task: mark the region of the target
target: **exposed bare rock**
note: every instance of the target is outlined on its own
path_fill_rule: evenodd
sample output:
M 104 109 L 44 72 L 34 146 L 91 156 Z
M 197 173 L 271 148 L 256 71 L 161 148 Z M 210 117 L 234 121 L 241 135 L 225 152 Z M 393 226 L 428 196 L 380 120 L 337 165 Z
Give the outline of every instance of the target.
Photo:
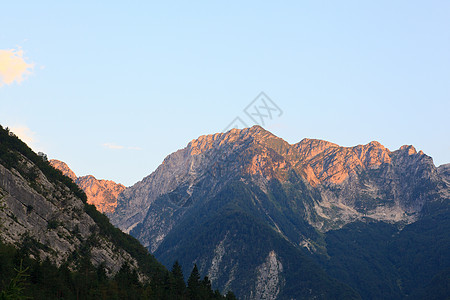
M 108 274 L 115 274 L 125 262 L 137 269 L 137 261 L 126 252 L 119 248 L 106 238 L 99 235 L 100 230 L 97 224 L 85 211 L 84 203 L 71 192 L 65 185 L 51 183 L 47 178 L 33 163 L 22 155 L 20 159 L 21 173 L 15 169 L 9 170 L 0 164 L 0 202 L 4 208 L 0 212 L 1 225 L 6 230 L 1 230 L 0 237 L 5 242 L 19 246 L 23 243 L 30 243 L 35 249 L 35 257 L 42 260 L 48 258 L 57 265 L 67 262 L 74 263 L 70 258 L 72 254 L 76 252 L 90 240 L 91 246 L 90 251 L 91 261 L 95 266 L 104 263 Z M 25 178 L 20 174 L 34 173 L 35 179 L 31 180 Z
M 76 181 L 77 185 L 86 193 L 89 204 L 95 205 L 97 209 L 101 212 L 105 212 L 110 213 L 114 212 L 117 205 L 117 196 L 126 188 L 122 184 L 118 184 L 112 181 L 108 180 L 99 180 L 90 174 L 86 176 L 78 177 Z
M 75 182 L 77 178 L 76 174 L 72 171 L 66 163 L 55 159 L 53 159 L 49 161 L 49 162 L 53 167 L 59 170 L 66 176 L 70 178 Z
M 255 292 L 251 299 L 260 300 L 258 299 L 264 300 L 262 299 L 272 300 L 277 299 L 280 289 L 283 284 L 283 277 L 280 275 L 283 271 L 283 266 L 277 257 L 275 251 L 271 251 L 266 259 L 264 263 L 257 268 L 258 277 L 257 278 Z
M 444 164 L 438 167 L 438 173 L 445 178 L 450 184 L 450 163 L 448 164 Z
M 214 256 L 211 262 L 211 263 L 210 267 L 208 271 L 208 275 L 209 279 L 213 282 L 217 281 L 219 275 L 220 265 L 221 262 L 225 253 L 225 249 L 224 244 L 228 236 L 228 233 L 224 238 L 216 247 L 214 251 Z
M 318 179 L 310 182 L 313 185 L 328 183 L 339 184 L 343 183 L 346 179 L 363 169 L 375 169 L 384 163 L 390 163 L 389 150 L 377 142 L 372 142 L 368 144 L 349 148 L 345 147 L 339 147 L 333 144 L 320 141 L 315 142 L 310 140 L 310 144 L 318 144 L 318 150 L 309 150 L 304 157 L 300 157 L 302 165 L 299 169 L 305 168 L 314 174 L 310 177 Z M 299 147 L 300 154 L 304 153 L 304 147 Z M 299 146 L 303 146 L 301 142 Z
M 213 195 L 232 178 L 250 176 L 254 178 L 254 183 L 264 190 L 267 183 L 275 178 L 281 182 L 288 182 L 289 175 L 293 170 L 313 187 L 320 191 L 321 195 L 310 208 L 309 223 L 324 231 L 366 217 L 395 222 L 403 221 L 407 223 L 414 221 L 424 202 L 427 195 L 418 196 L 413 194 L 414 180 L 439 181 L 436 169 L 430 157 L 421 152 L 417 153 L 413 146 L 402 146 L 399 150 L 392 152 L 377 141 L 353 147 L 342 147 L 326 141 L 310 139 L 304 139 L 299 143 L 291 145 L 258 126 L 241 130 L 233 129 L 228 132 L 202 136 L 190 142 L 187 147 L 168 156 L 155 172 L 124 191 L 118 198 L 118 208 L 111 216 L 112 222 L 128 233 L 139 224 L 149 229 L 140 238 L 147 247 L 154 251 L 179 218 L 183 216 L 186 206 L 193 200 L 192 192 Z M 164 209 L 150 209 L 157 198 L 174 192 L 180 200 L 174 208 L 167 200 Z M 203 188 L 199 190 L 197 185 L 202 182 Z
M 119 194 L 116 209 L 110 216 L 112 223 L 138 239 L 164 263 L 169 264 L 178 256 L 185 257 L 184 265 L 198 264 L 200 272 L 210 275 L 214 288 L 237 291 L 242 299 L 273 299 L 287 291 L 282 274 L 286 273 L 299 275 L 291 263 L 280 264 L 288 254 L 278 251 L 270 254 L 266 261 L 261 264 L 268 252 L 263 254 L 256 249 L 247 248 L 242 237 L 251 226 L 241 228 L 243 220 L 258 221 L 260 226 L 269 226 L 276 236 L 297 250 L 304 248 L 311 252 L 326 254 L 326 246 L 320 236 L 325 233 L 357 221 L 366 222 L 370 220 L 384 221 L 402 227 L 419 219 L 425 205 L 437 201 L 448 201 L 450 193 L 449 184 L 444 177 L 445 169 L 439 174 L 430 157 L 410 146 L 404 146 L 395 151 L 391 151 L 376 141 L 352 147 L 344 147 L 322 140 L 306 139 L 292 145 L 258 126 L 203 136 L 191 141 L 186 147 L 167 156 L 155 172 Z M 314 297 L 322 297 L 308 283 L 298 282 L 302 290 Z M 190 246 L 201 232 L 203 240 L 195 242 L 196 248 L 187 254 L 183 249 Z M 234 214 L 239 215 L 225 230 L 221 224 L 233 219 Z M 219 225 L 208 219 L 212 214 L 222 221 Z M 236 229 L 235 235 L 222 232 L 230 228 Z M 255 235 L 262 233 L 253 227 Z M 260 240 L 259 245 L 268 246 Z M 286 282 L 293 279 L 286 277 Z
M 94 204 L 99 212 L 113 213 L 117 205 L 117 198 L 120 193 L 125 190 L 125 186 L 109 180 L 97 180 L 94 176 L 90 175 L 79 177 L 76 176 L 74 172 L 70 169 L 66 163 L 54 159 L 50 160 L 50 164 L 61 171 L 65 175 L 69 177 L 86 193 L 89 204 Z

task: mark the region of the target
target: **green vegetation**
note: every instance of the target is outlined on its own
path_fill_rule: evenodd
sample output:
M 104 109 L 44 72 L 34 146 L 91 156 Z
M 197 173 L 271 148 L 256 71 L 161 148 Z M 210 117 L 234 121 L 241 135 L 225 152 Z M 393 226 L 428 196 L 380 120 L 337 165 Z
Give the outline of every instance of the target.
M 20 249 L 0 243 L 0 299 L 114 299 L 236 299 L 230 291 L 225 297 L 212 289 L 210 279 L 199 276 L 207 272 L 204 266 L 211 262 L 217 246 L 223 241 L 226 248 L 221 258 L 221 267 L 229 271 L 215 275 L 214 282 L 217 287 L 230 287 L 242 296 L 254 287 L 255 271 L 264 261 L 272 249 L 283 266 L 282 278 L 284 286 L 279 297 L 301 299 L 306 295 L 323 299 L 443 299 L 450 296 L 450 224 L 448 198 L 427 203 L 419 220 L 400 229 L 395 225 L 369 220 L 349 224 L 340 229 L 321 234 L 305 221 L 306 213 L 305 204 L 321 197 L 318 192 L 307 187 L 294 172 L 287 174 L 290 183 L 282 184 L 276 180 L 269 182 L 269 193 L 262 192 L 257 186 L 236 181 L 227 183 L 223 190 L 210 201 L 193 197 L 185 205 L 193 205 L 194 209 L 167 236 L 156 252 L 157 257 L 168 267 L 177 259 L 170 273 L 135 239 L 111 225 L 107 217 L 86 202 L 86 196 L 71 179 L 49 165 L 42 156 L 37 155 L 15 136 L 0 126 L 0 164 L 19 173 L 37 192 L 46 193 L 37 183 L 40 170 L 52 184 L 65 186 L 85 203 L 84 210 L 98 225 L 91 228 L 92 236 L 82 247 L 72 254 L 68 263 L 56 268 L 49 260 L 39 261 L 29 257 L 39 257 L 39 249 L 53 252 L 46 246 L 26 236 Z M 94 267 L 89 260 L 89 249 L 99 241 L 95 238 L 105 238 L 137 259 L 139 270 L 148 280 L 140 280 L 137 271 L 125 264 L 114 277 L 108 277 L 103 265 Z M 154 203 L 169 201 L 175 205 L 182 205 L 185 191 L 176 191 L 165 197 L 158 198 Z M 414 182 L 412 194 L 419 195 L 429 188 L 429 181 Z M 316 249 L 315 254 L 307 254 L 299 245 L 306 238 Z M 370 209 L 374 199 L 362 194 L 357 205 Z M 62 225 L 54 219 L 47 223 L 50 231 Z M 375 201 L 387 201 L 393 197 L 387 193 Z M 33 167 L 25 167 L 24 158 L 34 163 Z M 227 286 L 232 271 L 237 277 Z M 183 275 L 183 269 L 192 271 L 188 278 Z M 25 210 L 30 214 L 34 208 L 30 206 Z M 134 232 L 145 229 L 137 225 Z M 377 174 L 362 174 L 368 178 Z M 312 215 L 313 221 L 323 221 Z M 276 151 L 283 151 L 281 143 Z M 75 227 L 73 235 L 80 231 Z M 14 215 L 9 215 L 13 220 L 17 221 Z M 68 265 L 77 266 L 72 270 Z
M 184 282 L 181 268 L 174 266 L 174 270 L 170 272 L 162 265 L 135 239 L 111 225 L 107 217 L 96 210 L 95 206 L 87 204 L 85 194 L 73 181 L 51 166 L 43 155 L 37 155 L 24 143 L 8 130 L 0 126 L 0 164 L 11 170 L 19 172 L 32 188 L 43 195 L 47 193 L 37 180 L 41 171 L 51 183 L 58 187 L 68 187 L 70 192 L 84 202 L 84 210 L 97 224 L 91 228 L 92 236 L 86 240 L 80 248 L 73 252 L 66 263 L 58 267 L 51 263 L 49 259 L 40 261 L 31 257 L 39 257 L 39 249 L 49 253 L 55 252 L 27 235 L 23 239 L 21 246 L 17 248 L 4 244 L 0 240 L 0 300 L 13 299 L 182 299 L 191 300 L 201 294 L 202 299 L 236 299 L 232 293 L 223 296 L 217 291 L 212 291 L 210 281 L 206 278 L 200 281 L 191 280 L 187 287 Z M 90 257 L 90 250 L 101 238 L 105 238 L 113 243 L 116 248 L 126 250 L 138 263 L 138 270 L 134 269 L 127 265 L 123 265 L 118 273 L 111 277 L 107 276 L 105 265 L 93 266 Z M 53 230 L 62 225 L 58 220 L 49 220 L 47 230 Z M 26 209 L 27 213 L 31 213 L 34 208 L 30 205 Z M 25 164 L 26 159 L 31 161 L 33 165 Z M 72 234 L 77 234 L 77 227 Z M 1 203 L 0 209 L 4 208 Z
M 26 179 L 32 182 L 37 178 L 38 171 L 37 168 L 44 174 L 49 181 L 57 185 L 62 184 L 68 187 L 72 193 L 86 203 L 87 199 L 85 193 L 68 177 L 63 175 L 62 172 L 52 167 L 47 160 L 33 152 L 29 147 L 16 136 L 6 128 L 5 130 L 0 124 L 0 164 L 9 169 L 16 169 Z M 23 155 L 33 163 L 35 167 L 31 169 L 25 169 L 21 163 L 21 158 L 19 154 Z
M 255 271 L 258 267 L 265 262 L 270 252 L 274 250 L 283 267 L 283 271 L 281 275 L 284 281 L 284 287 L 278 296 L 282 299 L 304 299 L 306 294 L 312 298 L 316 296 L 320 299 L 359 299 L 358 294 L 346 285 L 330 277 L 300 249 L 292 244 L 270 227 L 265 219 L 265 215 L 256 210 L 252 200 L 253 195 L 258 194 L 260 201 L 268 201 L 260 205 L 268 209 L 275 209 L 268 197 L 264 198 L 255 186 L 248 186 L 238 181 L 229 184 L 214 200 L 198 206 L 198 210 L 187 218 L 168 235 L 155 253 L 159 260 L 166 265 L 170 265 L 173 261 L 173 256 L 178 258 L 181 265 L 186 269 L 192 268 L 192 262 L 196 260 L 199 266 L 207 264 L 214 258 L 210 255 L 223 240 L 225 249 L 221 262 L 221 268 L 234 271 L 235 280 L 231 282 L 230 288 L 240 297 L 249 296 L 249 291 L 253 289 L 256 276 Z M 229 280 L 229 274 L 225 273 L 218 276 L 214 281 L 215 286 L 223 288 Z M 199 273 L 207 273 L 206 269 L 199 269 Z M 270 211 L 273 216 L 277 215 Z
M 448 216 L 448 203 L 443 202 L 437 207 L 424 209 L 431 211 L 419 220 L 407 226 L 400 231 L 395 225 L 373 221 L 352 223 L 339 230 L 328 232 L 326 238 L 328 257 L 321 256 L 318 260 L 329 274 L 354 288 L 365 299 L 444 299 L 450 295 L 450 279 L 448 275 L 450 271 L 450 238 L 448 234 L 450 230 L 450 220 Z
M 274 250 L 283 265 L 284 287 L 280 293 L 281 298 L 301 298 L 308 290 L 319 291 L 327 297 L 337 299 L 351 299 L 360 296 L 365 299 L 446 299 L 450 294 L 450 236 L 449 199 L 437 200 L 426 204 L 418 221 L 403 227 L 370 219 L 349 224 L 340 229 L 320 234 L 304 221 L 304 203 L 320 197 L 294 178 L 289 184 L 282 185 L 275 180 L 269 183 L 268 193 L 262 193 L 258 187 L 238 182 L 230 182 L 213 200 L 205 202 L 200 199 L 193 199 L 191 213 L 173 230 L 168 234 L 155 253 L 156 257 L 167 266 L 176 257 L 184 268 L 192 268 L 192 262 L 197 262 L 198 266 L 208 265 L 217 246 L 224 241 L 225 252 L 221 258 L 221 268 L 234 269 L 236 278 L 230 287 L 239 295 L 247 295 L 256 276 L 252 271 L 263 263 L 269 252 Z M 301 235 L 309 239 L 316 251 L 313 255 L 299 248 L 297 239 Z M 214 278 L 215 287 L 224 287 L 229 279 L 228 273 Z M 286 237 L 298 244 L 288 242 L 284 237 L 276 233 L 278 227 Z M 207 268 L 200 269 L 200 273 L 207 273 Z M 156 199 L 157 203 L 166 199 Z M 246 253 L 239 256 L 235 253 Z
M 200 280 L 197 276 L 197 271 L 193 270 L 187 287 L 182 279 L 183 275 L 176 263 L 171 273 L 166 271 L 153 273 L 150 282 L 144 284 L 139 281 L 137 272 L 130 269 L 129 265 L 123 265 L 120 271 L 113 277 L 109 278 L 106 274 L 104 266 L 94 267 L 86 256 L 75 271 L 70 270 L 66 264 L 56 268 L 49 260 L 39 261 L 30 258 L 28 251 L 23 246 L 20 250 L 0 242 L 0 300 L 13 299 L 175 299 L 236 299 L 232 293 L 223 296 L 217 291 L 213 291 L 207 278 Z

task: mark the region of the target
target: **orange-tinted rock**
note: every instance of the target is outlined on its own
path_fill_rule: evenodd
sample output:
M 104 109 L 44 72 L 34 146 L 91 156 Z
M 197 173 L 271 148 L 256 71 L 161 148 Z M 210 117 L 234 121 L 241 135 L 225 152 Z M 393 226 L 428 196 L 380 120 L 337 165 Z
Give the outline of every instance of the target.
M 404 145 L 400 147 L 400 150 L 406 150 L 408 151 L 408 155 L 412 155 L 417 153 L 415 148 L 411 145 Z
M 61 171 L 63 174 L 64 175 L 70 178 L 74 181 L 76 181 L 77 177 L 75 173 L 69 168 L 67 164 L 61 161 L 54 159 L 53 159 L 48 162 L 53 166 L 53 167 Z
M 86 176 L 80 177 L 77 179 L 77 183 L 80 187 L 86 193 L 89 204 L 95 205 L 97 209 L 101 212 L 114 212 L 117 205 L 117 196 L 126 188 L 122 184 L 118 184 L 112 181 L 106 180 L 99 180 L 90 174 Z
M 81 177 L 77 177 L 73 171 L 69 168 L 67 164 L 61 161 L 53 159 L 49 161 L 54 168 L 58 169 L 65 175 L 71 178 L 86 194 L 88 203 L 95 205 L 98 211 L 112 213 L 115 209 L 117 205 L 117 197 L 126 187 L 122 185 L 108 180 L 99 180 L 91 175 Z
M 353 147 L 342 147 L 336 144 L 322 140 L 305 138 L 299 143 L 292 145 L 270 133 L 259 126 L 255 126 L 241 130 L 233 129 L 228 132 L 202 136 L 190 142 L 188 146 L 191 155 L 196 156 L 202 154 L 206 155 L 216 148 L 222 149 L 226 155 L 226 149 L 238 149 L 243 145 L 253 144 L 252 149 L 261 149 L 251 154 L 251 161 L 247 164 L 245 169 L 247 174 L 263 176 L 267 179 L 276 178 L 282 181 L 286 178 L 288 170 L 292 168 L 296 170 L 313 186 L 330 183 L 335 184 L 340 184 L 347 180 L 351 175 L 365 169 L 377 169 L 383 164 L 391 163 L 391 152 L 377 141 L 373 141 L 365 145 L 360 145 Z M 408 154 L 415 154 L 415 149 L 411 146 L 405 146 L 401 149 L 408 149 Z M 273 150 L 278 156 L 268 152 Z
M 377 168 L 382 164 L 391 162 L 390 151 L 379 143 L 375 141 L 365 145 L 360 145 L 353 147 L 340 147 L 334 144 L 328 142 L 316 140 L 308 140 L 307 143 L 313 146 L 310 148 L 301 145 L 303 141 L 297 147 L 302 157 L 303 164 L 300 168 L 309 175 L 305 178 L 315 187 L 318 183 L 328 183 L 339 184 L 343 182 L 352 174 L 360 170 Z M 314 179 L 313 173 L 318 180 Z

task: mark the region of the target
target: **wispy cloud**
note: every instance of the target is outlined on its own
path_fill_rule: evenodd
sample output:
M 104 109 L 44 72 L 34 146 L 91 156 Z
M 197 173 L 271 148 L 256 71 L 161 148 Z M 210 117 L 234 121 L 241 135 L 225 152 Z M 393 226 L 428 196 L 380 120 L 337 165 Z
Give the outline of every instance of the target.
M 131 150 L 139 151 L 143 149 L 141 147 L 137 147 L 131 146 L 127 147 L 122 145 L 118 145 L 113 143 L 106 143 L 102 144 L 102 146 L 108 149 L 116 150 L 120 150 L 124 149 Z
M 0 50 L 0 87 L 4 85 L 9 85 L 15 82 L 19 83 L 23 81 L 32 71 L 34 67 L 34 63 L 27 63 L 23 57 L 24 51 L 20 48 L 16 49 Z
M 38 143 L 37 134 L 30 129 L 30 128 L 25 125 L 18 125 L 10 127 L 10 130 L 23 141 L 31 148 L 35 151 L 39 151 Z
M 124 149 L 124 146 L 118 145 L 111 143 L 105 143 L 104 142 L 103 147 L 110 149 L 113 149 L 117 150 L 118 149 Z
M 139 151 L 143 149 L 140 147 L 128 147 L 126 148 L 130 150 L 134 150 Z

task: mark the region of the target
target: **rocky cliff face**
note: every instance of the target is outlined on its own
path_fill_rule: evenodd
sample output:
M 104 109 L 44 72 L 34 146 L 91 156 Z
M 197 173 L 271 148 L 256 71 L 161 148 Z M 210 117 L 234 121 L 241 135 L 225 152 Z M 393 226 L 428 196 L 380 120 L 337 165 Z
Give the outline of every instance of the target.
M 417 185 L 443 181 L 430 157 L 421 152 L 417 153 L 413 146 L 404 146 L 393 152 L 376 142 L 352 147 L 343 147 L 321 140 L 305 139 L 297 144 L 291 145 L 261 128 L 256 126 L 248 129 L 238 130 L 234 129 L 227 133 L 204 136 L 190 142 L 187 147 L 168 156 L 156 171 L 125 191 L 119 198 L 118 211 L 111 216 L 114 223 L 127 232 L 145 219 L 151 205 L 158 197 L 172 192 L 181 193 L 179 206 L 186 207 L 193 198 L 194 188 L 198 194 L 208 185 L 208 194 L 213 194 L 231 179 L 248 176 L 264 190 L 269 181 L 275 179 L 287 185 L 293 172 L 321 194 L 309 208 L 311 214 L 310 224 L 321 230 L 328 230 L 360 218 L 366 217 L 395 222 L 412 222 L 420 211 L 423 204 L 435 191 L 420 191 Z M 150 239 L 154 245 L 150 249 L 155 250 L 157 246 L 154 241 L 161 240 L 164 234 L 171 226 L 169 222 L 159 235 Z M 158 216 L 146 218 L 154 221 Z M 203 186 L 199 188 L 200 181 Z
M 53 159 L 48 162 L 53 166 L 53 167 L 59 170 L 66 176 L 70 178 L 75 182 L 76 182 L 77 178 L 76 174 L 72 171 L 66 163 L 55 159 Z
M 0 220 L 0 238 L 5 243 L 27 248 L 36 259 L 43 260 L 47 259 L 59 266 L 65 262 L 71 267 L 75 268 L 82 251 L 88 251 L 90 259 L 94 266 L 103 264 L 108 275 L 114 275 L 125 263 L 138 270 L 138 262 L 132 255 L 118 245 L 113 243 L 111 239 L 102 233 L 102 229 L 99 225 L 86 211 L 85 203 L 69 188 L 64 183 L 48 177 L 29 159 L 16 151 L 2 152 L 2 156 L 9 164 L 8 155 L 12 155 L 14 167 L 6 167 L 0 158 Z
M 449 183 L 450 181 L 450 162 L 449 164 L 445 164 L 438 167 L 438 171 L 440 175 L 444 177 Z
M 190 142 L 187 147 L 168 156 L 156 171 L 119 195 L 117 209 L 110 216 L 113 223 L 126 232 L 130 232 L 169 266 L 175 257 L 185 257 L 181 260 L 186 267 L 195 262 L 204 274 L 209 274 L 215 287 L 226 290 L 230 287 L 246 300 L 260 296 L 265 299 L 297 297 L 291 285 L 297 286 L 297 290 L 319 297 L 314 288 L 301 281 L 289 283 L 297 274 L 292 265 L 293 257 L 307 265 L 299 253 L 287 255 L 287 248 L 305 249 L 313 253 L 327 253 L 321 234 L 341 228 L 350 223 L 370 219 L 404 226 L 418 220 L 426 203 L 444 199 L 448 200 L 449 184 L 435 167 L 430 157 L 410 146 L 404 146 L 394 152 L 376 142 L 346 148 L 323 140 L 305 139 L 293 146 L 258 126 L 249 128 L 200 137 Z M 242 220 L 250 220 L 270 229 L 276 235 L 255 242 L 252 237 L 244 238 L 246 230 Z M 257 254 L 255 249 L 246 249 L 245 243 L 271 243 L 277 235 L 288 243 L 280 249 L 269 248 Z M 227 224 L 235 229 L 234 233 L 221 228 Z M 197 245 L 192 254 L 187 254 L 192 243 Z M 255 240 L 263 229 L 255 229 Z M 239 215 L 233 225 L 228 222 Z M 271 284 L 261 284 L 263 279 Z M 199 233 L 204 238 L 196 238 Z
M 65 175 L 71 178 L 87 195 L 88 203 L 95 205 L 100 212 L 113 213 L 117 205 L 117 197 L 126 187 L 122 185 L 109 180 L 97 180 L 94 176 L 90 175 L 79 177 L 76 176 L 74 172 L 70 169 L 66 163 L 53 159 L 50 160 L 50 164 L 61 171 Z

